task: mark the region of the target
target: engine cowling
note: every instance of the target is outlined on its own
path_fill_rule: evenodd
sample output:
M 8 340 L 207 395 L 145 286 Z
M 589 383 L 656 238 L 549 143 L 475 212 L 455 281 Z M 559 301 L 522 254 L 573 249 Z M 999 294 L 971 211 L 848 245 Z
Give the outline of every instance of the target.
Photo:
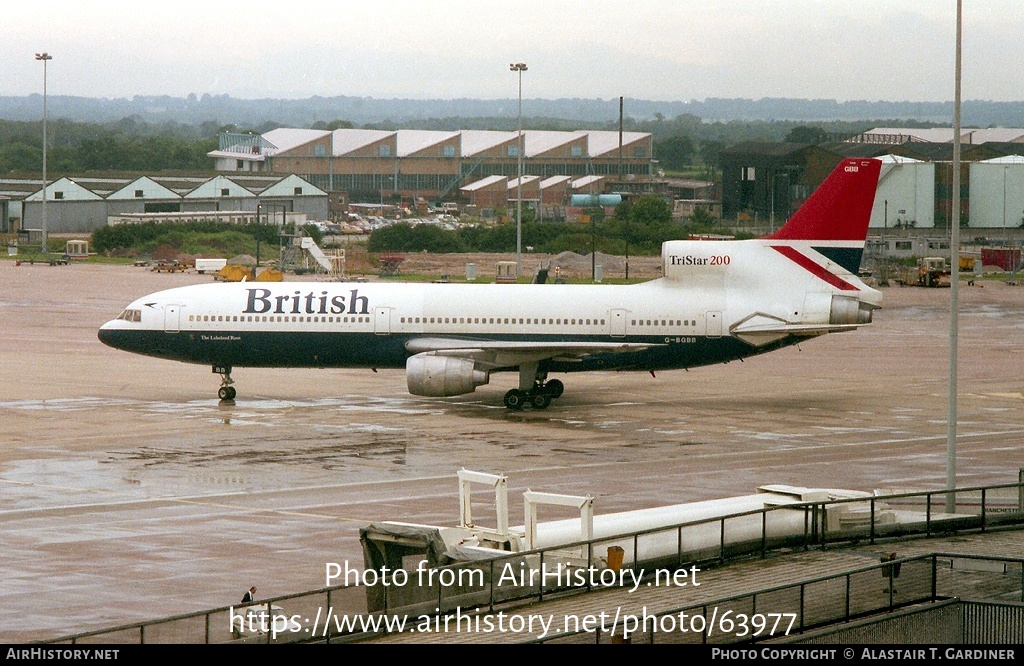
M 424 354 L 418 354 L 408 358 L 406 368 L 408 389 L 411 394 L 428 397 L 449 397 L 473 392 L 477 386 L 489 383 L 489 372 L 477 369 L 473 360 L 461 358 Z
M 833 295 L 831 301 L 829 323 L 838 325 L 847 324 L 866 324 L 872 322 L 872 307 L 856 298 L 839 295 Z

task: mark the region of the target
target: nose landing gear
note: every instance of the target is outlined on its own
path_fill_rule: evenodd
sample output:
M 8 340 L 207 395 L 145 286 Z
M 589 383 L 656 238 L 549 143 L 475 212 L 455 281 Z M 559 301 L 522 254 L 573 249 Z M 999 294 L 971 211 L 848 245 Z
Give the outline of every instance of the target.
M 222 380 L 221 385 L 218 391 L 218 396 L 221 402 L 229 402 L 234 400 L 236 396 L 236 389 L 230 385 L 234 383 L 231 377 L 231 366 L 213 366 L 213 372 L 221 375 Z

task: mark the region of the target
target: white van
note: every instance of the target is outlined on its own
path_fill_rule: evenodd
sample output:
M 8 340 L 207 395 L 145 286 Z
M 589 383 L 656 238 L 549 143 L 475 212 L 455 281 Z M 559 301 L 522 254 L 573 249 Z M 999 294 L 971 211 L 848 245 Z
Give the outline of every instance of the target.
M 208 271 L 216 272 L 225 267 L 227 263 L 227 260 L 223 258 L 197 258 L 195 261 L 195 269 L 198 273 L 202 274 Z

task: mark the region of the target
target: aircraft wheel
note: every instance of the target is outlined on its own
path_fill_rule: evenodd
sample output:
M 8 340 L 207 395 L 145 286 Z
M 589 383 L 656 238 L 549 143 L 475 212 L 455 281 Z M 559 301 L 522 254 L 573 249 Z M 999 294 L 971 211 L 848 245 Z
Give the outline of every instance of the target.
M 547 382 L 544 386 L 545 392 L 553 399 L 559 398 L 564 393 L 564 384 L 559 380 L 555 379 Z
M 218 396 L 220 399 L 225 401 L 230 400 L 234 400 L 236 395 L 236 391 L 234 387 L 228 386 L 221 386 L 218 392 Z
M 551 404 L 551 396 L 545 393 L 536 393 L 530 397 L 530 402 L 533 408 L 540 410 L 546 409 Z
M 521 410 L 525 407 L 527 395 L 519 389 L 511 389 L 504 395 L 504 403 L 507 408 L 514 410 Z

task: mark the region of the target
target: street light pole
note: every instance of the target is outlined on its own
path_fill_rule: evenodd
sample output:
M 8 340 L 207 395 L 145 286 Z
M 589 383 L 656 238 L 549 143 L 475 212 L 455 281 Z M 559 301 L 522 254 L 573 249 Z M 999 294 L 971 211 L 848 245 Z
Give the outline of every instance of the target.
M 946 490 L 953 491 L 956 487 L 956 443 L 958 427 L 958 300 L 959 278 L 959 257 L 961 138 L 962 17 L 962 0 L 957 0 L 956 9 L 954 119 L 952 193 L 952 215 L 950 245 L 951 259 L 950 341 L 946 473 Z M 955 513 L 956 505 L 956 492 L 947 492 L 945 506 L 947 513 Z
M 517 197 L 517 270 L 516 275 L 517 279 L 522 275 L 522 259 L 521 255 L 522 239 L 522 191 L 523 169 L 523 151 L 524 153 L 522 126 L 522 73 L 528 69 L 525 63 L 510 63 L 510 71 L 518 72 L 518 146 L 517 150 L 518 160 Z
M 619 103 L 619 127 L 618 166 L 618 177 L 621 182 L 623 178 L 623 120 L 624 96 L 620 96 Z M 627 214 L 625 221 L 625 279 L 629 281 L 629 218 Z
M 47 252 L 47 209 L 46 205 L 47 199 L 47 94 L 47 61 L 51 60 L 52 56 L 45 52 L 35 54 L 35 59 L 43 62 L 44 71 L 43 92 L 43 136 L 42 189 L 42 219 L 41 242 L 41 252 L 45 255 Z

